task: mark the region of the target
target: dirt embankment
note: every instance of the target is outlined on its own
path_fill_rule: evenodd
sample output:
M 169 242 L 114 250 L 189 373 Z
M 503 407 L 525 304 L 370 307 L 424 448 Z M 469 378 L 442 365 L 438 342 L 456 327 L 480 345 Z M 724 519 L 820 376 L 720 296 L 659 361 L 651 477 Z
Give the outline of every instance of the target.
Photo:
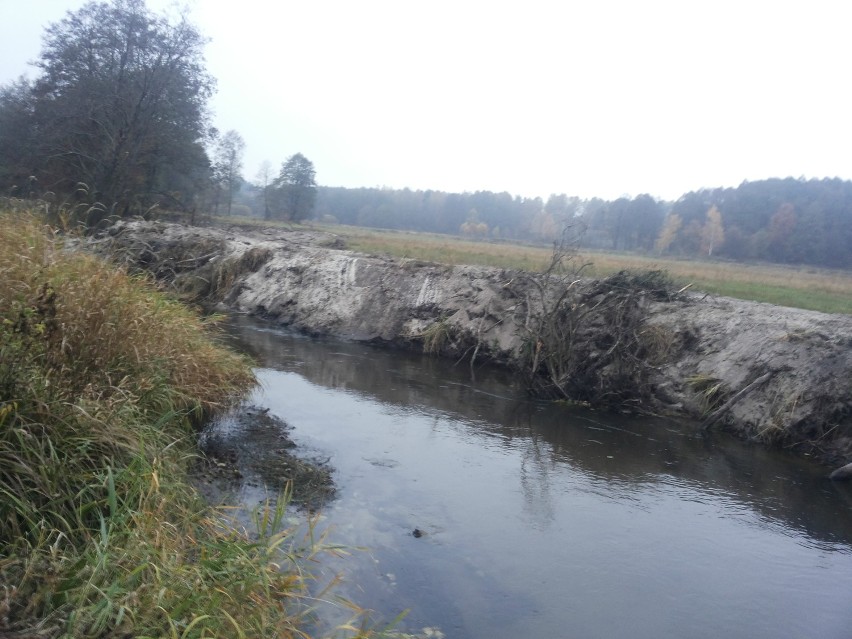
M 704 428 L 727 428 L 743 437 L 813 452 L 832 464 L 852 462 L 852 318 L 724 298 L 664 294 L 647 280 L 624 278 L 594 282 L 561 277 L 545 278 L 493 268 L 443 265 L 368 256 L 343 249 L 339 240 L 328 234 L 242 228 L 210 229 L 159 223 L 130 222 L 117 225 L 89 241 L 92 250 L 149 272 L 195 300 L 223 304 L 233 310 L 258 315 L 305 332 L 428 350 L 438 354 L 513 365 L 530 384 L 552 397 L 567 397 L 620 409 L 685 415 L 700 420 Z

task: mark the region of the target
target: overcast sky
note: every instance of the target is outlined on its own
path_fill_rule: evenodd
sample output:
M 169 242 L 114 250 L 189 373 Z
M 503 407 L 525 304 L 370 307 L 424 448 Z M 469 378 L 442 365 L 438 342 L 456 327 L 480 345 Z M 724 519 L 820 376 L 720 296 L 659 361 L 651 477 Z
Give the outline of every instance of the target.
M 245 177 L 253 180 L 263 159 L 278 165 L 299 151 L 314 162 L 319 184 L 467 191 L 486 190 L 545 197 L 552 193 L 611 198 L 645 193 L 672 200 L 686 191 L 772 177 L 852 177 L 852 4 L 845 0 L 757 1 L 751 0 L 493 1 L 189 0 L 191 18 L 211 41 L 207 49 L 208 68 L 219 84 L 212 105 L 219 130 L 236 129 L 247 141 Z M 27 62 L 38 56 L 42 27 L 85 3 L 81 0 L 0 0 L 0 84 L 29 72 Z M 172 0 L 147 0 L 152 10 L 167 10 Z

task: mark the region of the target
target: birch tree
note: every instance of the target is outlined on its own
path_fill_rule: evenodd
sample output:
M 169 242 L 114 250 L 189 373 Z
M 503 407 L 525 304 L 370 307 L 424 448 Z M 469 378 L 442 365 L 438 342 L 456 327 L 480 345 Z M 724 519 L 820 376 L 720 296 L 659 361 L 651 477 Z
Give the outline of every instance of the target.
M 701 232 L 701 249 L 706 252 L 708 256 L 712 256 L 714 250 L 721 246 L 724 242 L 724 230 L 721 213 L 714 204 L 707 212 L 706 220 Z

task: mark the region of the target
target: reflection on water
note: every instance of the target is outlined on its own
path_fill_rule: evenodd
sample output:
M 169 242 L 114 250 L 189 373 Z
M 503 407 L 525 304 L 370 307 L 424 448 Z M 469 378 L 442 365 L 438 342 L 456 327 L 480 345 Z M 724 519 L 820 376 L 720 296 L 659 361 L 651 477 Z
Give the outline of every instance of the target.
M 826 481 L 824 470 L 803 460 L 720 437 L 697 435 L 691 426 L 663 420 L 641 420 L 528 401 L 504 371 L 478 370 L 474 382 L 467 367 L 401 352 L 389 352 L 362 345 L 294 336 L 244 318 L 234 318 L 232 334 L 239 345 L 258 359 L 263 387 L 255 399 L 292 425 L 296 442 L 313 453 L 330 458 L 340 495 L 323 510 L 334 541 L 370 549 L 327 567 L 346 573 L 345 594 L 387 620 L 409 608 L 403 628 L 439 627 L 449 638 L 558 637 L 852 637 L 852 494 L 848 486 Z

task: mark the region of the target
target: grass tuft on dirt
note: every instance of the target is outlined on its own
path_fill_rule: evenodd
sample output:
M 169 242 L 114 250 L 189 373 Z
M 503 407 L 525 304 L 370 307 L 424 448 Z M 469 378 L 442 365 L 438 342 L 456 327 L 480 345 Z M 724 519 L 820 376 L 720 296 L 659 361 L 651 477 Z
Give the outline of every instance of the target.
M 256 382 L 248 361 L 218 344 L 213 333 L 214 319 L 202 319 L 182 305 L 161 295 L 151 283 L 85 255 L 64 251 L 60 240 L 34 216 L 0 213 L 0 585 L 0 635 L 43 637 L 302 637 L 297 601 L 306 596 L 306 579 L 299 564 L 312 552 L 280 528 L 282 505 L 261 512 L 258 529 L 249 534 L 227 523 L 223 514 L 206 506 L 189 483 L 188 468 L 196 454 L 194 426 L 202 416 L 223 410 L 242 398 Z

